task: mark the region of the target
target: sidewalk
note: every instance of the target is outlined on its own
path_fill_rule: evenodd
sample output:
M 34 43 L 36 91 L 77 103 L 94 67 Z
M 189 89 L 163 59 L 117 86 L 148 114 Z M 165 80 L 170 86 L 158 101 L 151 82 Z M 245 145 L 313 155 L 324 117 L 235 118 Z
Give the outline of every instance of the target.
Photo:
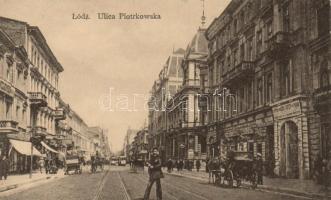
M 328 194 L 325 193 L 321 185 L 317 185 L 314 181 L 310 180 L 289 179 L 279 178 L 274 178 L 264 177 L 263 181 L 265 185 L 258 185 L 257 190 L 265 190 L 283 193 L 301 196 L 308 197 L 314 199 L 320 198 L 318 199 L 326 198 L 326 195 L 331 200 L 331 188 L 329 188 Z M 169 174 L 165 167 L 163 170 L 166 174 L 191 178 L 201 180 L 208 182 L 209 174 L 204 171 L 197 172 L 196 170 L 190 171 L 184 170 L 179 172 L 175 170 Z M 250 184 L 246 182 L 243 182 L 243 186 L 249 186 Z
M 47 174 L 47 176 L 44 172 L 42 175 L 39 171 L 36 171 L 32 173 L 32 177 L 30 180 L 29 175 L 30 174 L 21 174 L 9 175 L 5 181 L 4 183 L 0 184 L 0 192 L 2 192 L 20 187 L 21 186 L 34 183 L 40 181 L 48 179 L 55 178 L 63 177 L 64 175 L 63 170 L 59 170 L 57 174 Z

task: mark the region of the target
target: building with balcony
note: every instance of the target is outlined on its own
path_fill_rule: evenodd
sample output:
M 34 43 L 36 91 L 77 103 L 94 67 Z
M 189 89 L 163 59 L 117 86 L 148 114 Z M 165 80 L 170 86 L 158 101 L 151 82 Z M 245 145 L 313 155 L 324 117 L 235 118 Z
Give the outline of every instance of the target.
M 39 28 L 35 26 L 30 26 L 28 23 L 16 20 L 0 17 L 0 28 L 6 33 L 16 46 L 22 47 L 26 51 L 27 57 L 25 61 L 28 65 L 28 70 L 25 74 L 21 73 L 16 74 L 22 79 L 27 80 L 27 82 L 25 82 L 26 94 L 28 100 L 29 110 L 27 119 L 29 120 L 27 124 L 30 132 L 36 140 L 34 140 L 44 153 L 45 148 L 49 150 L 48 146 L 44 148 L 38 142 L 43 141 L 44 146 L 48 145 L 56 149 L 55 126 L 57 116 L 54 115 L 59 104 L 59 100 L 60 94 L 58 90 L 58 85 L 59 75 L 63 70 L 63 68 L 53 53 Z
M 183 71 L 183 81 L 181 87 L 173 97 L 168 101 L 166 114 L 167 116 L 167 158 L 178 159 L 206 159 L 206 116 L 206 112 L 202 113 L 201 114 L 199 105 L 202 97 L 201 87 L 206 81 L 205 76 L 201 76 L 201 71 L 206 70 L 207 68 L 208 45 L 205 35 L 205 29 L 199 28 L 196 34 L 188 46 L 185 52 L 181 67 Z
M 167 119 L 168 119 L 166 110 L 168 102 L 181 88 L 183 80 L 183 71 L 181 65 L 184 55 L 184 50 L 180 48 L 174 51 L 168 58 L 165 64 L 160 71 L 158 79 L 155 81 L 151 91 L 151 97 L 149 100 L 149 116 L 148 118 L 149 122 L 148 132 L 150 136 L 150 142 L 149 144 L 150 148 L 157 146 L 159 148 L 161 160 L 164 162 L 166 161 L 166 147 Z
M 135 137 L 138 131 L 139 130 L 132 129 L 129 127 L 126 134 L 124 139 L 123 150 L 123 154 L 127 159 L 128 161 L 132 159 L 131 158 L 133 154 L 133 153 L 134 152 L 130 153 L 131 151 L 130 150 Z
M 29 123 L 29 113 L 30 111 L 29 106 L 28 85 L 29 63 L 26 61 L 28 56 L 26 51 L 23 47 L 18 45 L 0 28 L 0 148 L 1 156 L 7 156 L 10 160 L 10 172 L 22 172 L 27 171 L 30 167 L 30 162 L 27 161 L 28 157 L 31 153 L 21 153 L 24 152 L 31 152 L 29 151 L 25 151 L 32 148 L 26 149 L 22 146 L 31 146 L 30 140 Z M 35 154 L 41 155 L 36 149 Z
M 134 139 L 134 142 L 136 146 L 135 153 L 138 159 L 140 159 L 144 161 L 146 161 L 149 159 L 149 155 L 148 136 L 148 132 L 147 128 L 143 128 L 137 132 L 137 134 Z
M 233 0 L 206 30 L 206 36 L 209 43 L 208 74 L 208 85 L 210 93 L 217 94 L 220 98 L 210 98 L 208 117 L 208 140 L 217 144 L 213 152 L 223 155 L 229 150 L 250 152 L 254 154 L 261 153 L 264 161 L 265 173 L 290 178 L 310 178 L 314 171 L 314 162 L 320 154 L 330 158 L 330 74 L 330 34 L 329 30 L 330 2 L 326 0 L 291 1 L 287 0 Z

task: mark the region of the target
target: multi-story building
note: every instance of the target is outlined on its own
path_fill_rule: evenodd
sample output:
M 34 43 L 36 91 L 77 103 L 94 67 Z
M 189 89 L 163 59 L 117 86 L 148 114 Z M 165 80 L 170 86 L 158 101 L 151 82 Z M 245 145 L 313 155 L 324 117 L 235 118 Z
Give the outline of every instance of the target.
M 52 149 L 47 145 L 54 146 L 56 145 L 56 140 L 54 139 L 55 133 L 55 121 L 63 117 L 64 113 L 60 110 L 57 110 L 59 98 L 60 95 L 58 89 L 59 73 L 63 71 L 63 68 L 52 52 L 39 28 L 35 26 L 31 26 L 27 23 L 11 19 L 0 17 L 0 27 L 14 42 L 16 46 L 22 46 L 27 53 L 27 62 L 29 66 L 28 77 L 27 90 L 29 102 L 29 114 L 28 119 L 30 120 L 28 123 L 29 128 L 34 138 L 38 138 L 39 141 L 43 141 L 41 149 Z M 19 106 L 15 109 L 22 109 L 24 108 Z M 18 73 L 17 76 L 24 77 Z
M 167 101 L 167 108 L 166 112 L 167 122 L 167 158 L 179 159 L 177 158 L 186 159 L 206 159 L 206 136 L 205 132 L 206 118 L 206 111 L 204 114 L 200 113 L 199 103 L 202 97 L 200 97 L 201 91 L 201 84 L 205 83 L 205 77 L 200 75 L 201 74 L 200 70 L 206 70 L 207 66 L 206 63 L 208 52 L 207 41 L 205 37 L 205 29 L 199 28 L 196 34 L 188 46 L 185 52 L 181 67 L 183 71 L 183 80 L 180 88 L 172 98 L 173 99 Z
M 177 49 L 168 58 L 165 64 L 159 74 L 159 79 L 154 82 L 151 93 L 151 97 L 149 100 L 149 123 L 148 132 L 150 135 L 150 148 L 155 146 L 159 147 L 160 155 L 162 161 L 165 162 L 166 160 L 166 144 L 167 122 L 167 104 L 168 100 L 172 98 L 180 89 L 183 81 L 183 71 L 181 65 L 184 55 L 185 50 L 181 49 Z
M 249 151 L 253 154 L 261 153 L 265 164 L 265 171 L 269 174 L 274 173 L 282 177 L 297 178 L 309 178 L 314 168 L 314 162 L 319 155 L 330 156 L 330 78 L 331 78 L 329 49 L 330 43 L 329 21 L 330 15 L 330 2 L 326 0 L 313 1 L 265 0 L 232 0 L 219 17 L 215 19 L 206 31 L 206 36 L 209 42 L 209 74 L 208 87 L 215 95 L 215 90 L 219 98 L 209 98 L 210 111 L 208 115 L 209 126 L 207 140 L 214 141 L 218 146 L 217 152 L 222 154 L 230 149 L 238 151 Z
M 139 130 L 133 130 L 135 129 L 128 128 L 124 141 L 123 148 L 123 152 L 125 157 L 129 160 L 130 160 L 130 158 L 132 154 L 131 152 L 130 154 L 131 145 L 132 147 L 132 142 L 134 141 L 134 137 L 135 137 L 138 131 Z
M 97 151 L 98 153 L 98 154 L 104 157 L 109 157 L 110 155 L 110 150 L 108 138 L 108 130 L 104 129 L 103 129 L 100 127 L 89 127 L 88 130 L 89 135 L 91 138 L 93 142 L 93 149 L 94 155 Z
M 21 172 L 29 170 L 30 163 L 27 159 L 27 155 L 21 153 L 25 150 L 31 150 L 24 148 L 32 146 L 29 140 L 30 133 L 28 129 L 29 123 L 29 114 L 28 85 L 29 63 L 26 61 L 28 56 L 26 50 L 21 46 L 17 46 L 13 40 L 2 30 L 0 28 L 0 135 L 0 147 L 1 155 L 9 156 L 10 160 L 10 171 L 19 171 Z M 39 153 L 36 149 L 35 154 Z M 14 144 L 16 148 L 12 148 Z M 21 166 L 17 166 L 19 162 Z
M 63 71 L 63 67 L 59 63 L 49 47 L 46 41 L 38 27 L 31 26 L 24 22 L 19 21 L 6 18 L 0 17 L 0 27 L 12 42 L 12 45 L 24 52 L 26 57 L 20 61 L 17 67 L 13 66 L 14 60 L 8 57 L 7 67 L 9 81 L 15 81 L 18 89 L 15 90 L 21 95 L 16 95 L 17 99 L 17 103 L 12 104 L 12 108 L 8 100 L 7 101 L 5 111 L 11 119 L 14 115 L 23 122 L 21 125 L 20 133 L 28 132 L 30 134 L 22 134 L 29 137 L 19 137 L 22 142 L 30 139 L 31 134 L 34 138 L 38 137 L 38 144 L 42 144 L 38 148 L 44 153 L 46 149 L 55 152 L 57 152 L 48 145 L 53 146 L 57 143 L 54 139 L 55 131 L 55 120 L 62 117 L 57 109 L 59 96 L 58 87 L 58 79 L 59 73 Z M 15 146 L 24 146 L 23 144 Z M 16 161 L 21 163 L 24 161 Z
M 149 151 L 148 142 L 148 132 L 147 128 L 142 128 L 144 129 L 139 130 L 135 138 L 134 138 L 136 146 L 136 152 L 139 158 L 145 161 L 148 160 L 148 149 Z

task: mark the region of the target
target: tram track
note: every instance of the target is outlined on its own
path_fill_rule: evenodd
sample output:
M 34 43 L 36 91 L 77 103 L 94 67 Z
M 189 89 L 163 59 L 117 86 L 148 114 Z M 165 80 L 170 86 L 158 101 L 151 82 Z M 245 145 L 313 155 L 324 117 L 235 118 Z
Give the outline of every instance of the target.
M 120 182 L 121 187 L 124 194 L 125 200 L 131 200 L 131 198 L 129 194 L 128 195 L 127 187 L 126 187 L 122 177 L 120 174 L 120 172 L 117 172 Z
M 197 198 L 203 200 L 209 200 L 209 199 L 198 194 L 191 191 L 189 191 L 185 189 L 182 187 L 174 186 L 164 181 L 161 183 L 163 184 L 178 191 L 184 192 Z M 173 199 L 176 200 L 180 200 L 177 197 L 168 192 L 164 191 L 161 191 L 164 193 L 169 196 Z M 144 178 L 140 177 L 136 177 L 147 184 L 148 182 L 148 180 Z
M 106 182 L 109 171 L 110 170 L 106 170 L 100 181 L 96 194 L 94 196 L 93 200 L 100 200 L 100 196 L 104 187 L 105 183 Z

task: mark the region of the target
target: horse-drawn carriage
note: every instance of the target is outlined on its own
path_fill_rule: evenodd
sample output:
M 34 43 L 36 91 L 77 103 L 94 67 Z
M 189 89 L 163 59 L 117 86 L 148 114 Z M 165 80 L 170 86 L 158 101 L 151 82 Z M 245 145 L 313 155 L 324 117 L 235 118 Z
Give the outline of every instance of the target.
M 69 174 L 70 171 L 74 171 L 75 174 L 81 174 L 82 172 L 82 163 L 80 157 L 77 155 L 68 155 L 66 158 L 64 167 L 65 175 Z
M 102 172 L 104 169 L 105 158 L 100 157 L 96 156 L 92 156 L 91 159 L 91 173 L 96 173 L 98 168 L 99 167 Z
M 221 185 L 227 185 L 230 187 L 234 187 L 234 180 L 236 183 L 236 187 L 240 187 L 243 180 L 250 182 L 253 188 L 257 188 L 257 180 L 258 176 L 257 167 L 257 163 L 250 152 L 235 152 L 231 151 L 230 153 L 229 151 L 225 160 L 219 161 L 218 168 L 214 167 L 211 171 L 214 180 L 214 184 Z

